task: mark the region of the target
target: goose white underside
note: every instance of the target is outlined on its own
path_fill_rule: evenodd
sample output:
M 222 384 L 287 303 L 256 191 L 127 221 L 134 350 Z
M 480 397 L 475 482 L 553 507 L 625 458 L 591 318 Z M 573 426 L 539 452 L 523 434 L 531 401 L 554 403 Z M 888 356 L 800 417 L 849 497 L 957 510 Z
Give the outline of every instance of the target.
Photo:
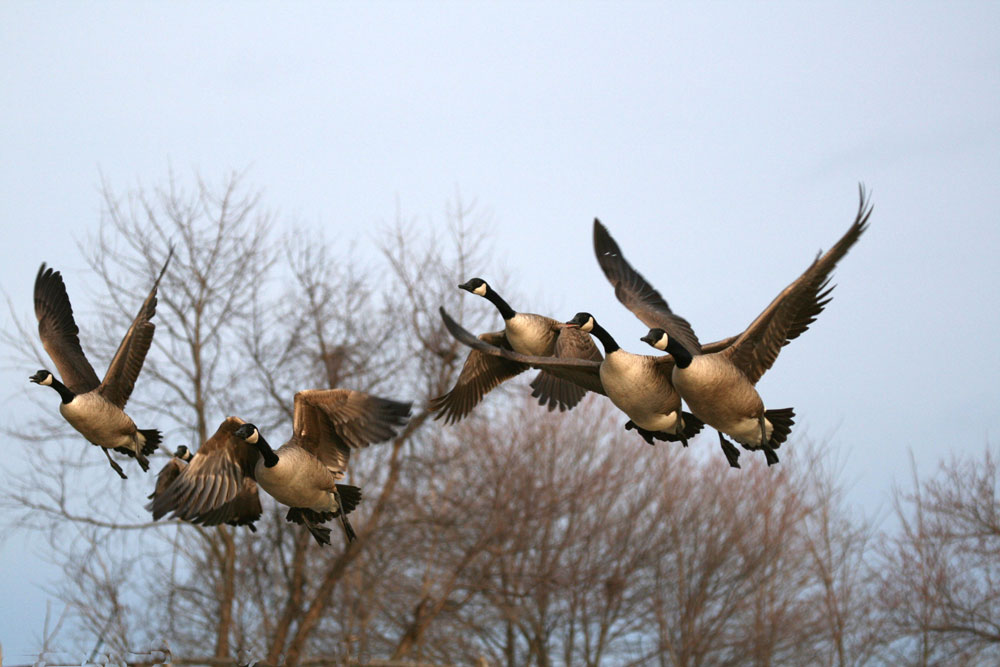
M 68 423 L 89 441 L 104 448 L 111 449 L 123 447 L 140 452 L 146 439 L 137 430 L 132 419 L 116 406 L 97 394 L 90 392 L 76 396 L 68 403 L 60 403 L 59 410 Z
M 757 448 L 761 446 L 760 426 L 758 419 L 744 419 L 724 428 L 720 428 L 712 424 L 708 424 L 713 426 L 727 435 L 731 436 L 735 441 L 743 445 L 753 448 Z M 765 419 L 765 431 L 768 442 L 773 432 L 773 427 L 769 420 Z

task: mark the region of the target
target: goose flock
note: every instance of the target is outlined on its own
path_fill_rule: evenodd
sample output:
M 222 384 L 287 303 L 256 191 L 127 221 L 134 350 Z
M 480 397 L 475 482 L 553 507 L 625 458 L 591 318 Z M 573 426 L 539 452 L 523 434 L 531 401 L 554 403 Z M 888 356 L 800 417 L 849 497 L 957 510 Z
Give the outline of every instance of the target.
M 840 239 L 773 299 L 743 332 L 703 346 L 688 321 L 673 312 L 661 294 L 628 262 L 605 226 L 595 219 L 593 229 L 594 253 L 618 300 L 650 329 L 640 340 L 664 354 L 643 355 L 625 351 L 591 313 L 583 311 L 566 321 L 514 310 L 487 281 L 476 276 L 457 287 L 492 302 L 503 319 L 503 330 L 475 336 L 440 308 L 446 330 L 471 349 L 453 388 L 427 406 L 447 425 L 463 420 L 496 386 L 532 367 L 539 371 L 531 383 L 532 395 L 549 410 L 572 410 L 589 391 L 606 396 L 628 417 L 625 430 L 634 430 L 651 446 L 656 441 L 680 442 L 684 446 L 707 425 L 715 429 L 728 464 L 739 469 L 740 450 L 726 436 L 749 451 L 762 451 L 768 466 L 778 462 L 776 451 L 789 436 L 795 418 L 793 408 L 766 409 L 755 385 L 776 360 L 781 348 L 802 334 L 831 301 L 833 269 L 866 230 L 872 208 L 863 186 L 859 186 L 859 206 L 854 221 Z M 255 526 L 262 513 L 259 488 L 289 508 L 285 519 L 304 526 L 320 545 L 330 544 L 330 529 L 322 525 L 338 518 L 348 543 L 357 538 L 347 516 L 362 500 L 360 488 L 344 483 L 351 451 L 395 438 L 408 422 L 413 404 L 340 388 L 300 390 L 295 394 L 292 433 L 284 444 L 274 450 L 257 426 L 236 416 L 227 417 L 195 453 L 181 445 L 159 473 L 147 507 L 155 521 L 166 516 L 201 525 Z M 111 450 L 136 460 L 143 472 L 149 469 L 148 457 L 163 441 L 158 429 L 139 429 L 124 409 L 153 340 L 157 290 L 173 254 L 172 248 L 101 381 L 83 352 L 62 274 L 41 264 L 33 289 L 40 341 L 61 377 L 43 368 L 28 378 L 59 393 L 61 416 L 89 442 L 101 448 L 113 470 L 125 480 L 125 471 L 111 456 Z

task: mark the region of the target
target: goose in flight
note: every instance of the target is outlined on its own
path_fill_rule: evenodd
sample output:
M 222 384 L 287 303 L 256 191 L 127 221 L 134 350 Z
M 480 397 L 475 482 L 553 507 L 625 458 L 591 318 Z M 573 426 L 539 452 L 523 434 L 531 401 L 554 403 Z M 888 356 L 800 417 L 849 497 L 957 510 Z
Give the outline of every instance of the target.
M 34 383 L 53 388 L 61 398 L 59 411 L 69 424 L 93 444 L 101 447 L 111 466 L 122 479 L 128 478 L 121 467 L 111 458 L 110 449 L 136 459 L 144 472 L 150 467 L 146 456 L 153 452 L 162 438 L 156 429 L 138 429 L 124 409 L 142 367 L 153 337 L 155 326 L 151 320 L 155 314 L 157 289 L 173 254 L 172 247 L 153 285 L 121 342 L 107 370 L 103 380 L 99 380 L 81 347 L 70 301 L 60 272 L 41 264 L 34 285 L 34 304 L 40 338 L 45 349 L 61 376 L 61 381 L 44 368 L 28 378 Z
M 601 355 L 589 336 L 569 328 L 557 320 L 537 314 L 516 312 L 483 278 L 473 278 L 458 287 L 488 300 L 495 305 L 504 320 L 504 330 L 482 334 L 480 338 L 491 345 L 506 348 L 525 355 L 570 359 L 601 360 Z M 529 366 L 492 355 L 483 355 L 474 348 L 469 354 L 453 389 L 430 402 L 430 410 L 437 413 L 435 419 L 444 418 L 446 423 L 454 423 L 465 417 L 482 399 L 487 393 L 503 382 L 526 370 Z M 568 410 L 576 406 L 586 393 L 585 388 L 541 370 L 532 382 L 533 396 L 539 398 L 539 403 L 552 409 Z
M 694 350 L 679 337 L 655 325 L 640 339 L 658 349 L 669 353 L 675 359 L 671 376 L 674 387 L 694 414 L 717 430 L 721 440 L 724 432 L 749 450 L 762 449 L 769 465 L 779 462 L 775 451 L 789 435 L 794 415 L 792 408 L 766 410 L 755 386 L 761 377 L 774 363 L 782 347 L 802 334 L 822 311 L 832 298 L 831 272 L 865 231 L 872 209 L 863 187 L 859 186 L 859 206 L 855 219 L 843 236 L 826 252 L 819 256 L 798 278 L 785 288 L 733 343 L 720 351 Z M 628 298 L 639 305 L 632 310 L 638 315 L 650 302 L 636 295 L 653 289 L 635 271 L 631 272 L 638 278 L 626 292 Z
M 211 486 L 205 498 L 201 500 L 201 506 L 214 508 L 203 514 L 174 511 L 172 516 L 198 524 L 213 525 L 224 523 L 235 526 L 245 525 L 253 532 L 257 532 L 254 523 L 260 517 L 262 510 L 256 484 L 252 477 L 244 476 L 234 495 L 227 486 L 233 481 L 218 475 L 218 483 Z M 154 490 L 148 497 L 152 501 L 144 507 L 153 514 L 154 521 L 160 519 L 168 510 L 164 509 L 164 501 L 158 501 L 186 469 L 196 455 L 182 444 L 159 472 Z M 230 417 L 223 422 L 214 434 L 199 448 L 199 465 L 203 465 L 209 454 L 225 447 L 227 440 L 244 422 L 238 418 Z
M 393 438 L 409 418 L 411 405 L 347 389 L 300 390 L 294 397 L 293 433 L 285 444 L 274 451 L 256 425 L 234 417 L 227 418 L 216 433 L 198 452 L 165 491 L 154 498 L 151 508 L 155 520 L 170 512 L 182 519 L 206 525 L 236 522 L 260 515 L 259 501 L 255 508 L 246 503 L 233 503 L 252 481 L 278 501 L 291 507 L 286 516 L 288 521 L 304 525 L 320 545 L 330 544 L 330 529 L 319 525 L 336 517 L 341 521 L 348 541 L 353 541 L 356 535 L 346 516 L 362 500 L 359 487 L 337 483 L 345 477 L 351 450 Z

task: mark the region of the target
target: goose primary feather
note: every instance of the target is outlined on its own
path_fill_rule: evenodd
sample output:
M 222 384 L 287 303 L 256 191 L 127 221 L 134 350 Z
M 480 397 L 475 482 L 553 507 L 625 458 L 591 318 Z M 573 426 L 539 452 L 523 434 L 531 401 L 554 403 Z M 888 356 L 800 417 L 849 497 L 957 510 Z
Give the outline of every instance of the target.
M 41 342 L 60 374 L 62 382 L 44 368 L 28 378 L 34 383 L 52 387 L 61 397 L 60 412 L 67 422 L 90 442 L 102 448 L 112 468 L 124 479 L 126 475 L 120 466 L 110 457 L 110 449 L 136 459 L 144 472 L 149 466 L 146 456 L 154 451 L 161 439 L 159 431 L 152 429 L 138 429 L 133 421 L 124 411 L 152 341 L 155 326 L 151 320 L 155 315 L 157 289 L 173 254 L 172 247 L 161 270 L 119 346 L 103 379 L 99 380 L 80 344 L 78 329 L 61 273 L 42 264 L 36 276 L 34 287 L 34 305 Z
M 393 438 L 409 419 L 411 404 L 373 396 L 363 392 L 344 389 L 298 391 L 294 398 L 293 433 L 287 442 L 275 451 L 270 446 L 257 427 L 236 417 L 227 418 L 213 437 L 209 439 L 165 491 L 157 494 L 150 506 L 155 520 L 171 512 L 177 518 L 206 525 L 243 521 L 260 516 L 257 486 L 290 508 L 286 520 L 305 525 L 320 545 L 330 544 L 330 530 L 319 524 L 339 516 L 348 541 L 355 540 L 355 534 L 346 516 L 362 499 L 358 487 L 337 483 L 345 477 L 351 450 Z M 248 484 L 254 484 L 252 495 L 257 504 L 235 502 L 242 493 L 250 494 Z

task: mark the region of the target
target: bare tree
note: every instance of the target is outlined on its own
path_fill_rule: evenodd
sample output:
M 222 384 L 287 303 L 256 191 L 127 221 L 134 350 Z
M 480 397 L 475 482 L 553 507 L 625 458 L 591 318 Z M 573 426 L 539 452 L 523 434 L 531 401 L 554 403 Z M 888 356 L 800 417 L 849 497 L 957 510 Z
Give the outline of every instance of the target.
M 330 244 L 314 229 L 282 234 L 256 194 L 235 173 L 216 186 L 199 180 L 188 190 L 173 177 L 163 189 L 136 189 L 120 197 L 106 184 L 104 220 L 86 255 L 102 282 L 97 319 L 76 311 L 87 344 L 107 357 L 170 245 L 175 257 L 161 285 L 156 337 L 130 408 L 167 434 L 167 447 L 198 446 L 227 414 L 243 416 L 276 435 L 290 433 L 293 395 L 297 389 L 344 386 L 415 402 L 414 416 L 397 439 L 354 454 L 349 481 L 363 488 L 364 500 L 352 516 L 359 540 L 322 549 L 266 497 L 258 531 L 151 521 L 141 508 L 154 480 L 137 477 L 122 484 L 61 420 L 44 418 L 15 429 L 36 448 L 31 474 L 9 482 L 3 501 L 20 524 L 46 531 L 55 558 L 69 574 L 59 590 L 81 629 L 76 644 L 91 653 L 150 655 L 168 645 L 175 664 L 260 660 L 266 665 L 372 661 L 508 665 L 862 664 L 873 655 L 866 569 L 867 524 L 853 520 L 821 459 L 791 452 L 778 470 L 757 466 L 734 472 L 692 447 L 645 446 L 621 430 L 621 417 L 602 397 L 592 396 L 570 414 L 541 410 L 520 380 L 496 391 L 463 422 L 450 428 L 430 420 L 425 402 L 451 388 L 467 354 L 445 330 L 436 309 L 444 303 L 470 328 L 495 329 L 495 316 L 480 299 L 461 299 L 456 283 L 487 272 L 477 209 L 456 198 L 443 231 L 428 231 L 400 216 L 380 233 L 378 254 Z M 30 324 L 6 340 L 22 356 L 40 353 Z
M 880 607 L 892 640 L 892 658 L 896 663 L 919 665 L 988 664 L 1000 660 L 1000 507 L 997 493 L 998 469 L 995 451 L 988 447 L 980 457 L 957 456 L 942 464 L 939 473 L 930 479 L 919 479 L 914 464 L 913 491 L 896 490 L 894 506 L 900 532 L 885 537 L 882 544 Z

